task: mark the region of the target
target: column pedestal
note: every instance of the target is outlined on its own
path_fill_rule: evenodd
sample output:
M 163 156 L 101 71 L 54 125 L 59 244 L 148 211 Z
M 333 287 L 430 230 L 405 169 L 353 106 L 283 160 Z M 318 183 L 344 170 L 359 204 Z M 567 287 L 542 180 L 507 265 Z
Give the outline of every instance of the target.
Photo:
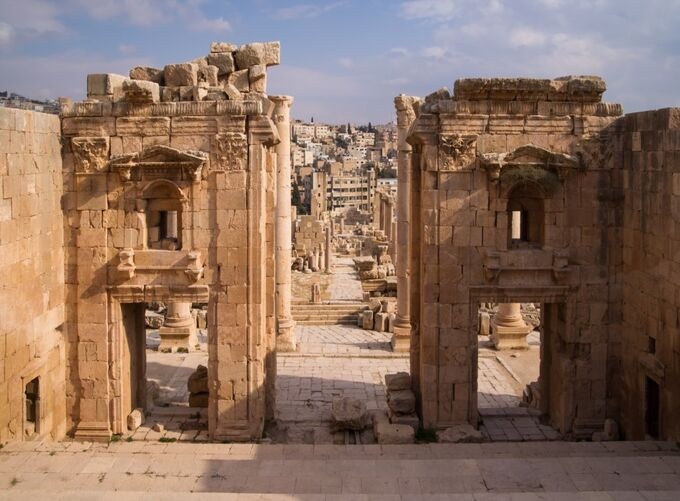
M 498 310 L 491 323 L 491 340 L 497 350 L 508 349 L 529 349 L 526 337 L 532 331 L 532 327 L 525 323 L 521 315 L 520 307 L 520 303 L 501 303 Z
M 168 303 L 168 310 L 165 323 L 159 330 L 159 334 L 161 339 L 159 351 L 163 352 L 168 351 L 175 352 L 180 348 L 189 351 L 194 351 L 197 343 L 196 328 L 196 324 L 191 312 L 191 303 L 182 302 L 180 303 Z
M 411 335 L 412 327 L 408 322 L 405 323 L 397 316 L 391 340 L 391 344 L 393 352 L 409 352 L 410 350 Z

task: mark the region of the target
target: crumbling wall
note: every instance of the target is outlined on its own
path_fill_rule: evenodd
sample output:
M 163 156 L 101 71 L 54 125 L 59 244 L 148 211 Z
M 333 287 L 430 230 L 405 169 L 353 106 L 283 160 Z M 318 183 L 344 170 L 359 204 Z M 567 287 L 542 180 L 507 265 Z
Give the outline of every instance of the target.
M 646 401 L 645 386 L 647 377 L 656 382 L 660 390 L 659 438 L 667 440 L 680 439 L 680 304 L 680 108 L 633 113 L 620 120 L 612 131 L 608 151 L 608 163 L 621 172 L 622 197 L 619 214 L 622 231 L 621 272 L 617 279 L 621 304 L 620 335 L 612 336 L 611 385 L 612 417 L 619 418 L 622 432 L 627 439 L 643 439 L 648 432 L 645 428 Z
M 63 231 L 63 218 L 60 206 L 62 190 L 59 117 L 52 115 L 13 109 L 0 108 L 0 278 L 0 402 L 0 442 L 7 440 L 21 440 L 25 433 L 26 408 L 24 395 L 26 384 L 39 377 L 39 402 L 36 419 L 38 436 L 59 440 L 65 434 L 65 333 Z

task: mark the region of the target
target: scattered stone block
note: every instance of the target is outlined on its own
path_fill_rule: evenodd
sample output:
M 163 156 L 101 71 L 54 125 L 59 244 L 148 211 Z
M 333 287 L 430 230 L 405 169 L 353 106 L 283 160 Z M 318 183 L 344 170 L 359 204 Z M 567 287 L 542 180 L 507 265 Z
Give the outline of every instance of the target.
M 415 431 L 411 426 L 402 424 L 393 424 L 388 421 L 384 421 L 380 420 L 374 427 L 374 434 L 379 444 L 411 444 L 415 442 Z
M 179 64 L 172 64 L 164 66 L 164 77 L 166 86 L 173 86 L 180 87 L 193 86 L 197 85 L 197 79 L 198 65 L 193 63 L 183 63 Z
M 361 431 L 368 425 L 368 418 L 366 406 L 364 402 L 360 400 L 346 397 L 338 397 L 333 400 L 331 409 L 332 419 L 332 426 L 335 431 L 348 430 Z
M 149 104 L 161 101 L 160 100 L 160 88 L 158 83 L 142 80 L 126 80 L 121 87 L 126 101 L 128 102 L 140 104 Z
M 87 77 L 87 96 L 111 96 L 122 89 L 122 85 L 127 79 L 125 76 L 116 74 L 89 74 Z
M 202 83 L 209 87 L 216 87 L 219 85 L 218 76 L 218 67 L 211 65 L 207 65 L 199 68 L 197 76 L 198 82 L 200 84 Z
M 366 330 L 371 330 L 373 329 L 374 321 L 374 314 L 372 310 L 366 310 L 361 313 L 362 317 L 362 328 Z
M 437 441 L 443 443 L 479 443 L 483 441 L 483 436 L 481 432 L 468 424 L 462 424 L 464 425 L 459 425 L 448 428 L 442 431 L 437 431 Z
M 409 414 L 415 412 L 415 404 L 416 402 L 414 393 L 409 389 L 407 390 L 403 390 L 389 391 L 387 397 L 388 406 L 393 412 L 401 414 Z
M 127 427 L 129 431 L 134 431 L 138 429 L 144 422 L 144 414 L 143 409 L 139 408 L 135 408 L 127 417 Z
M 152 430 L 159 433 L 163 433 L 165 430 L 165 428 L 163 424 L 161 423 L 155 422 L 152 428 Z
M 218 68 L 218 75 L 226 75 L 234 71 L 235 67 L 234 58 L 230 52 L 226 52 L 222 53 L 211 53 L 207 59 L 209 64 Z
M 156 83 L 160 85 L 164 85 L 164 70 L 159 69 L 150 67 L 145 67 L 139 66 L 131 69 L 128 76 L 132 79 L 137 80 L 147 81 Z
M 235 71 L 229 74 L 227 81 L 228 83 L 233 85 L 240 92 L 250 92 L 249 74 L 249 70 L 238 70 L 240 71 Z
M 210 53 L 230 53 L 235 51 L 239 48 L 237 45 L 226 42 L 212 42 L 210 48 Z
M 416 433 L 419 428 L 420 422 L 418 417 L 415 413 L 411 414 L 397 414 L 390 411 L 389 414 L 389 419 L 392 424 L 397 424 L 411 426 Z
M 388 332 L 393 334 L 394 330 L 395 322 L 396 318 L 396 314 L 392 313 L 390 313 L 388 317 Z
M 374 330 L 381 332 L 387 332 L 388 319 L 389 315 L 381 312 L 376 314 L 375 315 Z
M 145 316 L 145 323 L 148 328 L 153 329 L 159 329 L 163 324 L 165 319 L 164 315 L 154 312 L 147 310 Z
M 187 381 L 187 388 L 190 393 L 208 393 L 208 372 L 207 368 L 203 365 L 198 365 L 196 370 L 190 375 Z
M 230 100 L 238 100 L 242 98 L 241 92 L 232 84 L 227 83 L 224 88 L 224 91 Z
M 411 377 L 409 373 L 403 372 L 399 372 L 394 374 L 386 374 L 385 377 L 386 387 L 389 392 L 401 390 L 411 390 Z
M 490 314 L 487 312 L 480 312 L 479 317 L 479 336 L 490 336 L 491 331 L 490 328 Z
M 189 407 L 206 408 L 208 407 L 209 393 L 191 393 L 189 396 Z

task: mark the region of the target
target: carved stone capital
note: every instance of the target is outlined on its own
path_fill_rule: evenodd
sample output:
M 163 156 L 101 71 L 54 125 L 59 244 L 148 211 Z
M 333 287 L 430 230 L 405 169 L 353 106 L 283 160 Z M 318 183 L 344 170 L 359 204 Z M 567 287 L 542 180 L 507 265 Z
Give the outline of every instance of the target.
M 245 134 L 235 132 L 219 133 L 213 136 L 213 154 L 211 170 L 237 171 L 246 169 L 248 150 L 247 139 Z
M 476 145 L 476 140 L 477 136 L 473 135 L 449 134 L 440 134 L 439 139 L 439 170 L 444 171 L 450 171 L 467 167 L 475 161 Z
M 93 173 L 98 173 L 105 170 L 108 161 L 109 145 L 109 140 L 105 137 L 73 137 L 71 141 L 72 150 L 74 154 L 75 172 L 88 174 Z

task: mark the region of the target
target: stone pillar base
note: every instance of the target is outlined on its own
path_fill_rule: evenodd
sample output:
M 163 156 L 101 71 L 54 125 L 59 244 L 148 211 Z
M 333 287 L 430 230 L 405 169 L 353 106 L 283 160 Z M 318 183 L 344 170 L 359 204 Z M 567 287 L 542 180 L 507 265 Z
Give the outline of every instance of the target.
M 164 326 L 159 329 L 160 340 L 159 351 L 164 352 L 176 352 L 179 348 L 189 351 L 195 351 L 195 347 L 197 343 L 196 328 L 194 327 L 166 327 Z
M 496 325 L 492 323 L 490 339 L 494 345 L 495 349 L 499 350 L 508 349 L 525 350 L 530 348 L 527 341 L 527 335 L 533 331 L 532 327 L 528 325 L 521 327 L 505 327 Z
M 111 439 L 112 433 L 107 422 L 92 422 L 82 421 L 78 423 L 74 436 L 75 439 L 80 441 L 103 442 L 109 442 Z
M 296 343 L 294 329 L 295 324 L 291 319 L 279 320 L 279 322 L 276 339 L 276 352 L 296 352 Z
M 393 352 L 405 353 L 410 351 L 411 331 L 412 330 L 410 326 L 404 327 L 395 326 L 391 342 Z

